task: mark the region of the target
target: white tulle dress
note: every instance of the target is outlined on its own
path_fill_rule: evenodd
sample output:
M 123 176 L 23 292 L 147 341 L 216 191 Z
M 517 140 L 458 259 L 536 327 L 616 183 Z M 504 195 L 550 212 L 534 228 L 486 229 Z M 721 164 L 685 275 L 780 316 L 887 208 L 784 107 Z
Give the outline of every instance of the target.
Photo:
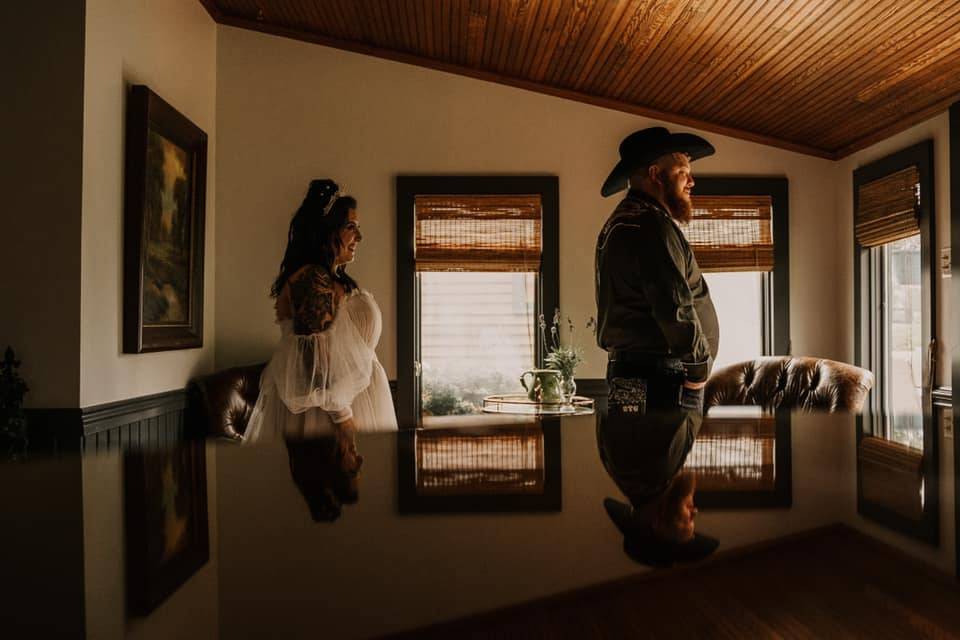
M 387 376 L 376 356 L 375 349 L 382 331 L 381 311 L 370 293 L 358 289 L 345 296 L 339 304 L 333 320 L 323 332 L 301 336 L 294 332 L 292 319 L 280 319 L 281 339 L 261 377 L 259 397 L 250 417 L 244 438 L 245 443 L 266 440 L 281 435 L 294 438 L 330 435 L 334 432 L 334 424 L 352 417 L 359 432 L 397 430 L 397 422 Z

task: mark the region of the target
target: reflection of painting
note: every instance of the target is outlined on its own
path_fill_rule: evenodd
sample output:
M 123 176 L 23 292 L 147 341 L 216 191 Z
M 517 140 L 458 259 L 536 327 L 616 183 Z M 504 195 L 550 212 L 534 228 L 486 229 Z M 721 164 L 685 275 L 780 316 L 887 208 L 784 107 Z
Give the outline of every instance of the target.
M 207 139 L 204 132 L 145 86 L 133 86 L 128 100 L 124 235 L 124 352 L 132 353 L 202 346 L 204 212 Z
M 132 613 L 146 614 L 172 593 L 207 561 L 209 552 L 204 447 L 202 442 L 186 443 L 170 450 L 129 453 L 125 459 L 125 493 L 128 600 Z
M 186 323 L 187 319 L 191 243 L 189 165 L 189 157 L 184 150 L 152 129 L 148 135 L 147 153 L 145 207 L 145 252 L 143 274 L 143 325 Z

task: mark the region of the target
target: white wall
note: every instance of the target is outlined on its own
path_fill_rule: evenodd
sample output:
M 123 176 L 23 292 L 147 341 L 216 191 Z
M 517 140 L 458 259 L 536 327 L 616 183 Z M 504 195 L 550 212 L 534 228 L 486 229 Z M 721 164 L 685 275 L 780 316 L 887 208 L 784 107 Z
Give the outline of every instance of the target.
M 80 378 L 80 407 L 182 388 L 190 377 L 213 369 L 215 310 L 215 270 L 216 182 L 216 26 L 199 2 L 176 0 L 86 0 L 86 48 L 83 111 L 84 125 L 82 219 Z M 208 134 L 205 266 L 204 348 L 135 355 L 122 355 L 122 255 L 125 109 L 128 86 L 144 83 Z
M 82 184 L 81 163 L 83 135 L 83 2 L 60 2 L 56 3 L 19 3 L 3 7 L 7 27 L 0 42 L 0 54 L 8 62 L 5 77 L 4 99 L 0 101 L 0 144 L 6 161 L 0 174 L 0 191 L 3 195 L 0 217 L 0 288 L 3 310 L 0 314 L 0 357 L 9 344 L 23 362 L 20 372 L 31 388 L 25 399 L 27 407 L 76 407 L 79 399 L 80 287 L 80 201 Z
M 839 259 L 837 275 L 838 284 L 837 326 L 843 339 L 841 354 L 846 361 L 854 362 L 854 332 L 853 172 L 857 168 L 927 139 L 934 141 L 934 170 L 935 216 L 937 244 L 935 259 L 939 257 L 941 247 L 950 246 L 949 123 L 948 113 L 944 112 L 903 132 L 845 158 L 838 163 L 837 180 L 837 227 L 835 252 Z M 938 548 L 916 543 L 856 515 L 851 516 L 850 523 L 876 537 L 902 545 L 904 549 L 950 573 L 954 573 L 955 538 L 953 456 L 953 440 L 945 438 L 938 423 L 939 459 L 941 476 L 940 495 L 941 542 Z M 938 299 L 939 351 L 936 384 L 945 386 L 951 383 L 952 351 L 958 343 L 956 318 L 951 318 L 950 279 L 944 281 L 936 270 L 933 277 Z M 846 469 L 848 500 L 856 502 L 855 466 Z M 851 442 L 847 443 L 850 453 L 842 458 L 847 465 L 855 465 L 855 444 L 852 440 L 854 428 L 850 419 Z
M 267 359 L 277 336 L 268 291 L 282 257 L 288 225 L 311 178 L 334 177 L 358 197 L 360 218 L 365 237 L 351 272 L 378 300 L 384 312 L 384 330 L 378 352 L 390 378 L 396 377 L 395 175 L 408 173 L 553 174 L 560 178 L 560 302 L 564 313 L 582 325 L 595 312 L 593 258 L 597 233 L 618 200 L 599 196 L 599 186 L 617 159 L 617 143 L 628 133 L 657 123 L 645 118 L 441 72 L 220 25 L 218 37 L 217 100 L 218 149 L 217 300 L 217 368 Z M 845 340 L 836 332 L 836 257 L 823 248 L 824 233 L 833 230 L 835 163 L 705 132 L 719 152 L 695 164 L 696 174 L 786 176 L 790 180 L 791 319 L 794 353 L 838 357 Z M 605 371 L 605 353 L 586 343 L 588 359 L 578 375 L 601 378 Z

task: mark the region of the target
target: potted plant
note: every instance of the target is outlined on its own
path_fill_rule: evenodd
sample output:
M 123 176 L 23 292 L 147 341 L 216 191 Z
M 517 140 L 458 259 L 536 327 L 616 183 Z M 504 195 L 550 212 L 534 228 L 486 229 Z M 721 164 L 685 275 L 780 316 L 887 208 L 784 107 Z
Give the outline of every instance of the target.
M 26 415 L 23 409 L 23 398 L 29 388 L 18 372 L 20 361 L 16 359 L 13 349 L 8 346 L 5 352 L 4 358 L 0 366 L 0 447 L 7 450 L 9 457 L 16 459 L 27 448 L 27 424 Z
M 565 404 L 572 402 L 576 392 L 575 372 L 576 368 L 583 360 L 583 353 L 581 348 L 576 345 L 575 338 L 575 326 L 571 319 L 567 316 L 566 321 L 568 332 L 568 341 L 565 345 L 561 333 L 561 316 L 559 308 L 555 310 L 549 333 L 550 338 L 548 343 L 546 335 L 547 331 L 544 315 L 540 314 L 539 321 L 542 345 L 545 353 L 544 362 L 545 366 L 560 372 L 560 391 Z M 593 330 L 595 326 L 594 318 L 590 318 L 586 326 L 588 330 Z

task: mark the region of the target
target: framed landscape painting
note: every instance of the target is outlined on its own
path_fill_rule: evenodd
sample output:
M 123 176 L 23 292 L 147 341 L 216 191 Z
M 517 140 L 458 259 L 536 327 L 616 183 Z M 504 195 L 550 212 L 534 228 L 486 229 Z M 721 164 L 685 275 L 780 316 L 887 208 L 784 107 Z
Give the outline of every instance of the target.
M 201 347 L 203 342 L 203 288 L 204 210 L 206 191 L 207 136 L 202 130 L 144 85 L 134 85 L 128 96 L 126 133 L 124 240 L 124 313 L 123 352 L 132 353 Z

